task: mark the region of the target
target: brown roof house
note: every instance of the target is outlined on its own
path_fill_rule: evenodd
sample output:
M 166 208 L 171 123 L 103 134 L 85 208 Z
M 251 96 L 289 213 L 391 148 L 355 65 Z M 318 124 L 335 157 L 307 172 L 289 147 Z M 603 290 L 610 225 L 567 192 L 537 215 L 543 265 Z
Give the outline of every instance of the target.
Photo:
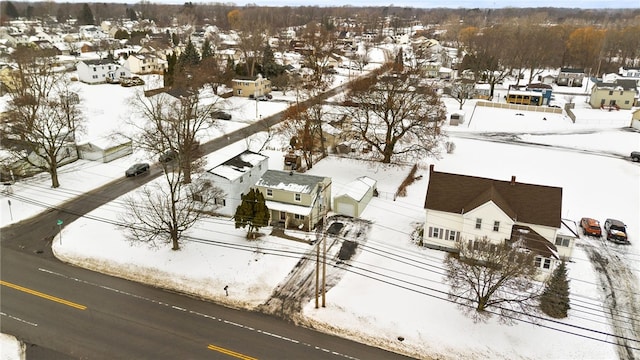
M 566 243 L 567 248 L 560 252 L 555 244 L 562 227 L 561 215 L 562 195 L 562 188 L 549 186 L 521 183 L 513 176 L 510 181 L 506 181 L 433 171 L 432 164 L 425 203 L 426 215 L 423 239 L 424 246 L 447 251 L 455 251 L 454 240 L 472 241 L 485 237 L 496 244 L 504 242 L 517 243 L 536 254 L 536 264 L 540 269 L 540 278 L 544 279 L 550 274 L 562 257 L 570 258 L 573 242 Z

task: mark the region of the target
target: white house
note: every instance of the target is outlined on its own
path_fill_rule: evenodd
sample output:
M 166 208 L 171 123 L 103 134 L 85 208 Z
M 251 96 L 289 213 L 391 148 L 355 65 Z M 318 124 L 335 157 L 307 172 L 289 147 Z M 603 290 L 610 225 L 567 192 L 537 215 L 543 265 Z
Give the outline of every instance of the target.
M 562 257 L 570 258 L 573 243 L 569 240 L 565 249 L 560 252 L 555 244 L 562 226 L 561 220 L 562 188 L 549 186 L 521 183 L 513 176 L 510 181 L 506 181 L 433 171 L 432 164 L 425 204 L 426 215 L 423 238 L 423 244 L 427 247 L 455 252 L 455 241 L 472 242 L 478 239 L 485 238 L 494 243 L 520 243 L 526 250 L 536 253 L 536 263 L 540 271 L 540 279 L 548 276 Z
M 359 217 L 370 201 L 375 196 L 377 183 L 375 180 L 365 176 L 362 176 L 346 185 L 343 190 L 336 195 L 333 202 L 334 204 L 333 209 L 337 213 L 353 217 Z
M 215 199 L 215 205 L 221 206 L 215 211 L 222 215 L 233 216 L 237 208 L 241 203 L 241 195 L 247 194 L 249 190 L 262 176 L 268 169 L 268 157 L 257 153 L 252 152 L 247 150 L 217 166 L 207 170 L 205 176 L 213 181 L 215 186 L 222 190 L 225 194 L 225 198 Z
M 78 62 L 76 66 L 77 68 L 78 79 L 84 83 L 93 84 L 112 82 L 116 83 L 119 82 L 120 78 L 131 76 L 131 72 L 124 67 L 110 60 L 104 59 L 99 59 L 97 60 L 83 60 Z

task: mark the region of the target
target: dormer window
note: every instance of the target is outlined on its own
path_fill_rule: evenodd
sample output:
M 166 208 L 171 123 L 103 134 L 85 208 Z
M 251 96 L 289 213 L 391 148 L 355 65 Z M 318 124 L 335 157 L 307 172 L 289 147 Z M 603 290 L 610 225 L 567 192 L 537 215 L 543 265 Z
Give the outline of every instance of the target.
M 296 193 L 294 196 L 294 200 L 297 202 L 300 202 L 301 200 L 301 195 L 300 193 Z

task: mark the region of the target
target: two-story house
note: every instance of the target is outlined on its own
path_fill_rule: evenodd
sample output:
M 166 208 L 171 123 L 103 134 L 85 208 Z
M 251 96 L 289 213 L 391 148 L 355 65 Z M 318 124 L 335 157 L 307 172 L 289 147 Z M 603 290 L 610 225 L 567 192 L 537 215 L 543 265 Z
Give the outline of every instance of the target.
M 330 209 L 331 203 L 331 178 L 276 170 L 267 170 L 254 187 L 264 195 L 267 206 L 271 212 L 271 225 L 286 228 L 292 228 L 307 231 L 312 230 Z
M 125 62 L 125 67 L 130 70 L 131 73 L 138 74 L 145 74 L 162 73 L 167 67 L 167 61 L 162 59 L 155 54 L 151 53 L 136 53 L 129 56 Z
M 252 97 L 256 98 L 271 93 L 271 81 L 263 77 L 259 73 L 255 79 L 233 79 L 232 84 L 233 92 L 234 96 L 247 97 Z
M 129 77 L 131 76 L 131 72 L 123 66 L 120 65 L 108 59 L 99 59 L 97 60 L 83 60 L 78 62 L 76 66 L 77 69 L 78 79 L 83 82 L 89 84 L 96 84 L 108 82 L 116 83 L 120 82 L 120 78 Z
M 593 85 L 590 96 L 589 103 L 593 108 L 606 108 L 610 110 L 616 109 L 623 109 L 628 110 L 635 106 L 638 99 L 638 90 L 636 81 L 632 80 L 626 80 L 618 79 L 612 83 L 599 82 Z
M 423 244 L 428 247 L 448 251 L 456 251 L 455 241 L 472 242 L 478 239 L 486 238 L 493 243 L 517 243 L 536 254 L 535 265 L 539 267 L 541 278 L 548 276 L 562 257 L 570 258 L 573 243 L 569 241 L 563 244 L 562 236 L 558 237 L 561 227 L 562 188 L 549 186 L 521 183 L 516 181 L 514 175 L 510 181 L 506 181 L 434 171 L 432 164 L 425 204 L 426 216 L 423 239 Z M 558 238 L 564 248 L 561 254 L 555 244 Z
M 241 203 L 242 195 L 247 194 L 249 190 L 264 174 L 268 169 L 268 157 L 257 153 L 252 152 L 247 150 L 228 160 L 206 171 L 205 176 L 212 180 L 213 184 L 224 192 L 225 198 L 214 199 L 214 203 L 219 206 L 215 211 L 219 214 L 229 216 L 234 216 L 236 209 Z

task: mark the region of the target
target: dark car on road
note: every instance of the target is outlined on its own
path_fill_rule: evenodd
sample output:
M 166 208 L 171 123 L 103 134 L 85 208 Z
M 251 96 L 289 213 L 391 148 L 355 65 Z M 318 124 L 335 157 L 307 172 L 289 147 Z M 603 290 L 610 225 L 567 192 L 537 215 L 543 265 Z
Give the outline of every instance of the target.
M 148 172 L 150 167 L 148 163 L 136 163 L 126 170 L 125 173 L 126 177 L 131 177 L 140 175 Z
M 158 161 L 162 163 L 168 163 L 173 161 L 178 157 L 178 153 L 176 151 L 172 150 L 167 150 L 166 152 L 162 153 L 159 157 Z
M 626 229 L 626 225 L 621 221 L 614 219 L 606 219 L 604 226 L 605 231 L 607 240 L 617 243 L 622 244 L 629 244 L 629 241 L 627 235 Z
M 640 162 L 640 151 L 632 151 L 630 155 L 631 160 L 635 162 Z

